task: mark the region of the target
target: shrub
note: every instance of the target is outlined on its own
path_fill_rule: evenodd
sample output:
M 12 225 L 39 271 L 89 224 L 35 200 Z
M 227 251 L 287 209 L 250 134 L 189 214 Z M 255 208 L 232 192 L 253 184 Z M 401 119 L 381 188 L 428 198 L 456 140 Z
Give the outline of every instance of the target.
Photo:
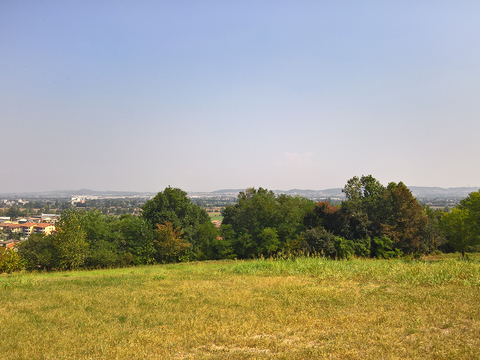
M 26 268 L 30 270 L 39 268 L 42 269 L 50 269 L 58 267 L 59 262 L 58 255 L 51 236 L 45 236 L 41 234 L 32 234 L 27 240 L 19 244 L 18 248 L 20 256 L 24 259 Z
M 6 249 L 2 247 L 0 250 L 0 271 L 3 272 L 10 273 L 14 271 L 22 270 L 24 267 L 24 263 L 22 257 L 18 253 L 18 248 Z
M 374 245 L 375 243 L 374 250 L 375 248 L 374 253 L 377 258 L 384 258 L 386 259 L 395 257 L 399 257 L 402 255 L 402 251 L 398 249 L 393 249 L 392 247 L 393 241 L 385 235 L 381 237 L 375 237 L 373 240 Z
M 156 232 L 157 238 L 153 242 L 156 252 L 156 260 L 163 263 L 178 262 L 186 255 L 187 250 L 191 245 L 181 237 L 182 233 L 178 228 L 174 228 L 172 223 L 166 221 L 165 225 L 157 224 L 157 228 Z
M 308 245 L 309 249 L 312 253 L 319 253 L 327 257 L 335 257 L 337 252 L 335 245 L 335 236 L 331 233 L 322 228 L 314 228 L 308 230 L 304 232 L 304 238 Z

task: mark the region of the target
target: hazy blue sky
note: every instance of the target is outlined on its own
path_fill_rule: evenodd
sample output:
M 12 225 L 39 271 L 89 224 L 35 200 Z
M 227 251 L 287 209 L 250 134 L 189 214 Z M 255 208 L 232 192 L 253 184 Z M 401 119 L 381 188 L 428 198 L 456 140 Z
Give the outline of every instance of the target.
M 171 1 L 84 1 L 4 0 L 0 2 L 0 119 L 2 166 L 0 172 L 0 192 L 90 188 L 97 190 L 159 191 L 169 185 L 189 191 L 208 191 L 227 188 L 265 187 L 271 189 L 322 189 L 343 186 L 353 175 L 371 174 L 383 183 L 402 181 L 411 186 L 480 186 L 480 1 Z

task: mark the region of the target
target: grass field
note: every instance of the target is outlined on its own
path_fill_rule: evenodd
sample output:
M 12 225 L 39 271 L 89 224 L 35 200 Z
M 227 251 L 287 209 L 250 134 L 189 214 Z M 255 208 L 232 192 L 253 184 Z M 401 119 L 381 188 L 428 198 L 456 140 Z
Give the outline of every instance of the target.
M 211 212 L 210 217 L 210 221 L 218 220 L 223 221 L 223 219 L 224 217 L 218 214 L 212 214 Z
M 223 207 L 215 207 L 211 208 L 207 208 L 206 210 L 209 216 L 211 221 L 218 220 L 223 221 L 223 217 L 221 214 Z
M 0 323 L 0 359 L 299 359 L 320 358 L 349 359 L 394 359 L 417 358 L 446 359 L 478 359 L 480 346 L 480 264 L 478 260 L 466 261 L 451 259 L 432 261 L 372 260 L 333 261 L 311 258 L 300 258 L 296 260 L 271 261 L 267 260 L 188 263 L 108 270 L 6 275 L 0 276 L 0 301 L 2 308 Z

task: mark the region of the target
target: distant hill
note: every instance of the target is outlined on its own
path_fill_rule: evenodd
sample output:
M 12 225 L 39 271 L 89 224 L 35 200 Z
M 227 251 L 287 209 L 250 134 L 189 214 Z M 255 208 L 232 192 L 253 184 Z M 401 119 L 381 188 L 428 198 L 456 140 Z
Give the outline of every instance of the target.
M 457 201 L 462 199 L 472 192 L 478 191 L 480 187 L 464 187 L 452 188 L 430 187 L 410 186 L 409 188 L 417 199 L 422 200 L 448 200 Z M 273 190 L 273 192 L 277 194 L 298 195 L 311 199 L 326 199 L 328 198 L 338 200 L 344 199 L 345 196 L 342 192 L 342 188 L 330 188 L 332 189 L 317 190 L 307 189 Z M 190 196 L 199 197 L 236 197 L 240 191 L 244 191 L 246 189 L 225 189 L 208 192 L 193 192 L 189 193 Z
M 238 193 L 245 190 L 246 189 L 224 189 L 220 190 L 213 191 L 210 193 L 218 194 L 216 193 L 221 194 L 234 193 Z
M 415 197 L 419 199 L 422 198 L 445 198 L 460 199 L 464 198 L 470 194 L 470 193 L 478 191 L 480 187 L 462 187 L 450 188 L 430 187 L 426 187 L 410 186 L 409 188 L 412 192 Z
M 5 193 L 1 193 L 0 197 L 5 197 L 9 198 L 16 197 L 37 197 L 68 198 L 74 196 L 123 196 L 127 197 L 132 196 L 151 195 L 156 193 L 143 192 L 121 191 L 97 191 L 89 189 L 82 189 L 78 190 L 58 190 L 42 192 L 27 192 Z
M 154 196 L 156 192 L 111 191 L 99 191 L 88 189 L 81 189 L 77 190 L 61 190 L 42 192 L 29 192 L 7 193 L 0 194 L 0 198 L 23 198 L 36 197 L 67 198 L 77 196 L 100 196 L 125 197 Z M 409 188 L 417 199 L 422 200 L 432 199 L 433 200 L 453 200 L 457 201 L 464 198 L 472 192 L 478 191 L 480 187 L 462 187 L 452 188 L 430 187 L 410 186 Z M 278 190 L 273 190 L 275 194 L 297 195 L 312 199 L 329 199 L 341 200 L 345 198 L 341 188 L 331 188 L 322 190 L 302 189 Z M 236 198 L 239 192 L 246 189 L 223 189 L 210 192 L 188 192 L 189 197 L 204 198 L 212 197 L 215 198 Z

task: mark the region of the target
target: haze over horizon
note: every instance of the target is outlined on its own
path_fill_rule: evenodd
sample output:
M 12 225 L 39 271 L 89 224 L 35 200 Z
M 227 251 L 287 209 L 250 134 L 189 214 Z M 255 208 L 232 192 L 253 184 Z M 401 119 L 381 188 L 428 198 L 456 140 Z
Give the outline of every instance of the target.
M 169 185 L 189 191 L 209 191 L 261 186 L 272 190 L 342 188 L 350 177 L 371 174 L 383 184 L 402 181 L 408 186 L 463 187 L 480 185 L 480 118 L 480 41 L 479 2 L 350 1 L 329 3 L 316 1 L 169 2 L 165 1 L 96 1 L 66 2 L 41 0 L 33 2 L 3 1 L 0 5 L 0 122 L 3 165 L 0 174 L 0 193 L 51 191 L 63 189 L 157 192 Z

